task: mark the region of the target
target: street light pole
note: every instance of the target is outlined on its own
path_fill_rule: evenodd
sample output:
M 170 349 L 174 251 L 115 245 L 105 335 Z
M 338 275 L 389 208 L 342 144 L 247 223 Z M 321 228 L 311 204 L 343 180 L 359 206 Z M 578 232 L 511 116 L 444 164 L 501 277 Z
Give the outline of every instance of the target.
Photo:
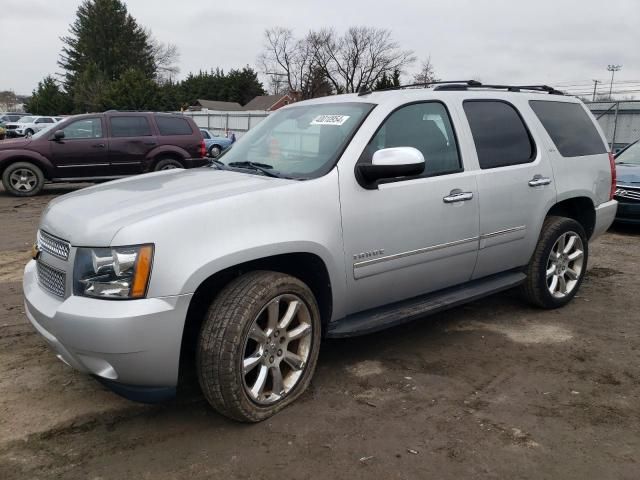
M 597 86 L 599 82 L 600 84 L 599 80 L 595 79 L 593 80 L 594 84 L 594 88 L 593 92 L 592 101 L 595 102 L 596 98 Z
M 607 70 L 611 72 L 611 76 L 610 89 L 609 95 L 610 101 L 612 98 L 612 89 L 615 72 L 619 71 L 622 67 L 622 65 L 617 65 L 612 64 L 608 65 Z

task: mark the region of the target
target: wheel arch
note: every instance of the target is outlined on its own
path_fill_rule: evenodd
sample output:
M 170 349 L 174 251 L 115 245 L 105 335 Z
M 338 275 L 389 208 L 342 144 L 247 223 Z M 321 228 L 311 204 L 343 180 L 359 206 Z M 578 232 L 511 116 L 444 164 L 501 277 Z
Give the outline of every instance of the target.
M 580 223 L 587 234 L 588 238 L 592 237 L 595 227 L 596 216 L 594 203 L 591 198 L 584 196 L 578 196 L 563 200 L 553 205 L 548 211 L 546 216 L 562 216 L 573 219 Z
M 0 178 L 6 169 L 7 168 L 14 163 L 23 162 L 32 163 L 41 169 L 44 175 L 47 180 L 54 178 L 54 169 L 50 162 L 44 157 L 33 154 L 27 154 L 23 152 L 5 152 L 9 153 L 0 158 Z
M 172 159 L 180 162 L 184 166 L 184 162 L 189 156 L 187 151 L 179 147 L 171 145 L 165 145 L 157 148 L 148 153 L 148 171 L 153 171 L 159 161 L 166 159 Z
M 223 289 L 229 282 L 246 273 L 257 270 L 266 270 L 279 272 L 291 275 L 299 279 L 309 286 L 317 301 L 320 312 L 323 330 L 330 320 L 333 312 L 333 291 L 329 271 L 326 264 L 322 258 L 316 254 L 307 252 L 295 252 L 273 255 L 255 259 L 234 265 L 223 269 L 210 275 L 199 284 L 195 291 L 190 303 L 186 318 L 181 342 L 180 367 L 181 374 L 193 370 L 190 368 L 194 359 L 196 342 L 199 331 L 209 306 L 219 291 Z

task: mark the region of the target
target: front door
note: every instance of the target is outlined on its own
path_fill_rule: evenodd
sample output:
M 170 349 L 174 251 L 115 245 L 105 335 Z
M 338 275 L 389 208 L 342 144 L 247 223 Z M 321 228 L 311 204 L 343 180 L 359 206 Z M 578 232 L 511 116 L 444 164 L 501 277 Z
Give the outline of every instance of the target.
M 537 242 L 544 218 L 550 207 L 555 203 L 556 191 L 553 181 L 553 173 L 544 141 L 526 126 L 532 120 L 530 108 L 524 101 L 514 104 L 499 100 L 467 100 L 462 104 L 476 148 L 480 170 L 477 178 L 480 197 L 480 242 L 477 265 L 474 274 L 474 279 L 526 265 Z
M 349 294 L 346 315 L 420 295 L 468 281 L 471 277 L 476 260 L 478 245 L 478 200 L 475 171 L 465 171 L 455 132 L 446 106 L 440 102 L 424 102 L 401 106 L 390 114 L 370 140 L 358 163 L 370 162 L 374 151 L 384 148 L 406 146 L 416 148 L 422 152 L 426 161 L 426 170 L 421 176 L 399 178 L 380 184 L 374 189 L 366 189 L 359 183 L 353 170 L 346 166 L 339 168 L 341 205 L 348 290 Z
M 75 120 L 60 128 L 65 133 L 64 138 L 50 141 L 52 162 L 56 169 L 56 178 L 75 178 L 105 176 L 109 174 L 108 153 L 106 138 L 104 134 L 104 130 L 101 117 L 92 117 Z M 56 127 L 55 127 L 50 132 L 52 137 Z

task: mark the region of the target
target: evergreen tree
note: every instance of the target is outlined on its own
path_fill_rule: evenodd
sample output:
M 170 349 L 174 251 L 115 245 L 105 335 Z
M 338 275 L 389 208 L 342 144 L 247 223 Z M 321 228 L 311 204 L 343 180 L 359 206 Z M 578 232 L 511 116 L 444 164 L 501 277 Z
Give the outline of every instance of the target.
M 225 100 L 239 103 L 245 105 L 256 96 L 266 94 L 261 83 L 258 79 L 256 71 L 247 66 L 240 70 L 230 70 L 228 74 L 224 77 L 224 92 Z
M 48 76 L 38 83 L 38 87 L 33 92 L 31 97 L 26 106 L 27 111 L 37 115 L 58 115 L 71 113 L 72 108 L 71 101 L 69 97 L 60 87 L 56 81 L 52 76 Z
M 58 64 L 65 71 L 64 80 L 66 90 L 72 93 L 82 75 L 92 62 L 97 72 L 107 81 L 117 81 L 127 70 L 132 68 L 142 72 L 146 78 L 153 78 L 156 70 L 150 36 L 128 12 L 124 3 L 120 0 L 84 0 L 76 12 L 76 18 L 69 30 L 69 35 L 62 38 L 64 44 Z
M 135 69 L 130 69 L 123 73 L 119 80 L 111 82 L 101 99 L 102 107 L 103 110 L 117 109 L 118 110 L 158 110 L 162 109 L 162 98 L 159 86 L 143 72 Z

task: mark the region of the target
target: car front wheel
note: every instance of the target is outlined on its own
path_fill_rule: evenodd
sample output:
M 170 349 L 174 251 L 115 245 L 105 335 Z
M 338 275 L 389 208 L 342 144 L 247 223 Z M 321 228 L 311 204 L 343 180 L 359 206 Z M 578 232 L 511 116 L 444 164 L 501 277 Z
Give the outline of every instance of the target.
M 537 245 L 529 264 L 526 269 L 527 278 L 522 287 L 522 292 L 527 300 L 534 305 L 544 308 L 556 308 L 566 305 L 576 294 L 584 278 L 587 269 L 588 251 L 588 239 L 584 229 L 581 224 L 571 218 L 551 216 L 546 219 Z
M 316 300 L 308 287 L 297 278 L 277 272 L 257 271 L 239 277 L 222 290 L 211 305 L 200 333 L 197 352 L 197 368 L 200 384 L 209 403 L 221 414 L 239 421 L 256 422 L 266 419 L 291 403 L 303 393 L 309 384 L 317 362 L 321 333 L 321 320 Z
M 43 188 L 45 179 L 42 170 L 34 164 L 27 162 L 17 162 L 8 166 L 4 171 L 2 177 L 2 182 L 4 187 L 7 192 L 15 196 L 25 197 L 37 195 Z

